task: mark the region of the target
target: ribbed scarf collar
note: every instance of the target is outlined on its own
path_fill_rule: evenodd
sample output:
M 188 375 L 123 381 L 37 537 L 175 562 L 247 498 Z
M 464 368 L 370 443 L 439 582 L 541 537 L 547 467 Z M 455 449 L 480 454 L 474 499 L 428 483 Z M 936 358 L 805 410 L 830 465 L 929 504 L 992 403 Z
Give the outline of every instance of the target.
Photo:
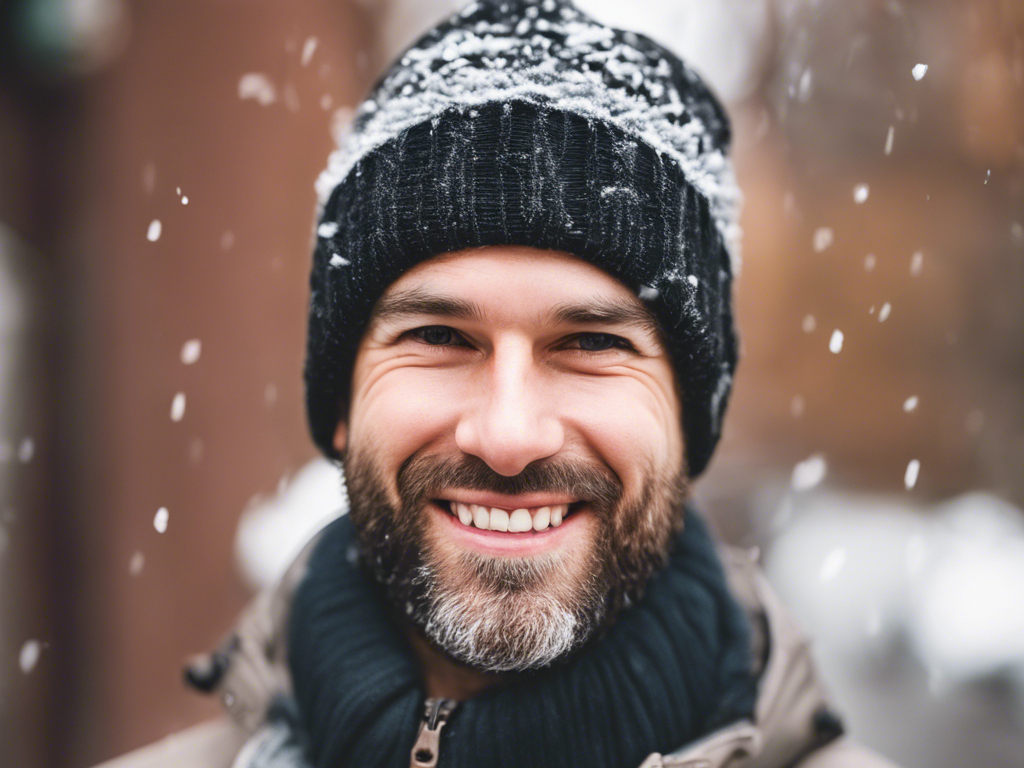
M 610 630 L 566 662 L 461 703 L 442 734 L 439 768 L 514 768 L 545 765 L 585 765 L 589 768 L 628 768 L 639 765 L 651 751 L 669 753 L 727 723 L 751 715 L 755 693 L 747 625 L 743 611 L 730 594 L 711 538 L 700 516 L 688 510 L 684 528 L 674 542 L 668 565 L 653 577 L 642 600 L 624 611 Z M 289 663 L 309 760 L 315 768 L 406 768 L 419 727 L 425 695 L 416 661 L 371 578 L 360 568 L 352 522 L 344 516 L 327 527 L 309 562 L 308 571 L 294 598 L 289 629 Z

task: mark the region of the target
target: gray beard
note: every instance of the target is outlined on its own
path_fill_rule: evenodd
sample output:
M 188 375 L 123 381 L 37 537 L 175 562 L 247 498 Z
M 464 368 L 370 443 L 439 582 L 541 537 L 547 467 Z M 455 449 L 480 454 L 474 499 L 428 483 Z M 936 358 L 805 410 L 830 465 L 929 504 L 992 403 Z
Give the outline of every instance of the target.
M 537 669 L 565 659 L 601 629 L 612 622 L 620 609 L 641 594 L 651 574 L 666 562 L 671 535 L 680 527 L 686 491 L 684 474 L 671 478 L 650 477 L 639 499 L 623 504 L 621 486 L 598 468 L 582 464 L 532 465 L 514 478 L 499 476 L 473 456 L 454 461 L 425 456 L 409 460 L 398 473 L 401 504 L 397 509 L 388 501 L 383 480 L 370 460 L 348 456 L 345 462 L 352 517 L 361 541 L 363 562 L 386 591 L 389 600 L 433 645 L 457 661 L 486 672 L 522 672 Z M 423 522 L 426 505 L 440 487 L 492 490 L 512 495 L 532 491 L 554 491 L 587 501 L 601 524 L 587 555 L 568 552 L 525 559 L 503 559 L 468 553 L 445 557 L 427 541 Z
M 430 565 L 421 566 L 415 577 L 425 588 L 426 601 L 420 625 L 427 638 L 454 658 L 477 669 L 493 672 L 520 672 L 545 667 L 567 656 L 587 639 L 605 616 L 604 595 L 593 580 L 576 594 L 556 595 L 544 585 L 560 583 L 566 577 L 565 570 L 552 557 L 523 561 L 503 561 L 466 555 L 463 559 L 464 571 L 474 575 L 464 584 L 445 584 Z

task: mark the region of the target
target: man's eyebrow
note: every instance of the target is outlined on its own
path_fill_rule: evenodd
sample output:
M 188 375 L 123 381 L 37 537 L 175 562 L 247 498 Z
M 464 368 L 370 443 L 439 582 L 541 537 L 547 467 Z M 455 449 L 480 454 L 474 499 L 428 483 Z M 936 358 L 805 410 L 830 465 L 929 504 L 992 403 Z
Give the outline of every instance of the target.
M 433 294 L 417 289 L 387 295 L 378 300 L 371 314 L 371 322 L 383 320 L 392 320 L 416 316 L 430 315 L 467 320 L 480 321 L 483 314 L 475 303 L 448 296 Z
M 597 299 L 585 303 L 561 305 L 552 311 L 551 317 L 555 322 L 566 324 L 599 325 L 604 326 L 615 325 L 633 326 L 656 336 L 661 335 L 661 328 L 656 318 L 646 307 L 628 302 L 609 299 Z
M 646 307 L 628 302 L 602 298 L 584 302 L 558 305 L 547 314 L 548 321 L 559 324 L 610 326 L 617 325 L 635 327 L 656 336 L 661 335 L 661 328 L 656 318 Z M 434 316 L 482 322 L 483 313 L 478 305 L 470 301 L 440 294 L 433 294 L 417 288 L 384 296 L 378 301 L 371 315 L 371 322 L 421 316 Z

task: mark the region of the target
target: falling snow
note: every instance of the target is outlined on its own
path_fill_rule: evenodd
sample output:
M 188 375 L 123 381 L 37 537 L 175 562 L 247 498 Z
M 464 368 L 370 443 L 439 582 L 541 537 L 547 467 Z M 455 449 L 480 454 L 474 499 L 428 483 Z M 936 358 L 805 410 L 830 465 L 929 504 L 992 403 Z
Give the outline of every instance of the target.
M 301 62 L 302 66 L 307 66 L 316 50 L 318 43 L 318 39 L 314 36 L 310 36 L 305 41 L 301 56 Z
M 854 200 L 857 204 L 862 204 L 867 201 L 870 192 L 868 184 L 864 183 L 855 186 L 853 194 Z
M 34 669 L 39 659 L 42 647 L 38 640 L 29 640 L 24 643 L 19 654 L 19 665 L 22 672 L 28 674 Z
M 908 413 L 913 412 L 917 407 L 919 403 L 919 398 L 915 395 L 908 398 L 903 404 L 903 410 Z
M 920 462 L 916 459 L 912 459 L 909 463 L 906 469 L 904 479 L 904 483 L 907 490 L 914 488 L 917 482 L 920 468 Z
M 20 444 L 17 453 L 18 459 L 22 464 L 26 464 L 32 460 L 35 452 L 35 446 L 33 438 L 24 438 Z
M 182 205 L 188 205 L 189 201 L 189 200 L 188 196 L 182 196 L 181 201 Z
M 890 126 L 888 130 L 885 146 L 885 155 L 890 156 L 892 152 L 893 148 L 895 132 L 895 126 Z
M 162 534 L 166 532 L 169 518 L 169 513 L 167 507 L 160 507 L 157 511 L 154 517 L 153 524 L 156 531 Z
M 798 100 L 802 103 L 808 103 L 813 95 L 813 73 L 811 69 L 806 69 L 801 76 L 797 92 Z
M 828 552 L 822 562 L 818 575 L 819 581 L 823 583 L 833 580 L 838 575 L 845 565 L 847 558 L 847 554 L 844 548 L 838 547 Z
M 923 266 L 923 252 L 919 251 L 913 254 L 910 265 L 910 274 L 915 277 L 921 274 Z
M 161 220 L 155 219 L 149 225 L 147 233 L 147 240 L 151 242 L 155 242 L 160 238 L 162 230 Z
M 877 260 L 874 254 L 868 254 L 864 260 L 864 267 L 866 272 L 872 272 L 876 266 Z
M 820 484 L 827 474 L 827 463 L 825 457 L 821 454 L 814 454 L 794 467 L 791 479 L 791 487 L 798 492 L 808 490 Z
M 222 249 L 229 250 L 233 247 L 235 239 L 235 234 L 231 231 L 225 231 L 222 236 L 220 244 Z
M 351 262 L 343 257 L 339 254 L 333 254 L 329 262 L 330 266 L 335 268 L 349 265 Z
M 834 354 L 839 354 L 843 348 L 844 338 L 843 332 L 836 328 L 833 332 L 829 342 L 829 350 Z
M 180 422 L 184 416 L 186 403 L 186 398 L 184 392 L 179 392 L 173 398 L 171 407 L 170 416 L 171 420 L 175 422 Z
M 913 67 L 912 71 L 912 75 L 916 81 L 922 80 L 927 73 L 930 65 L 919 63 Z
M 823 227 L 816 230 L 813 240 L 813 244 L 815 252 L 821 253 L 832 245 L 834 241 L 834 233 L 832 229 L 827 227 Z
M 802 328 L 805 333 L 811 333 L 815 330 L 816 326 L 816 321 L 813 315 L 807 314 L 803 319 L 802 324 Z
M 886 321 L 890 315 L 891 311 L 891 304 L 888 302 L 884 303 L 879 311 L 878 317 L 878 321 L 881 323 Z
M 195 363 L 199 360 L 201 352 L 201 340 L 197 339 L 190 339 L 183 344 L 180 355 L 181 362 L 186 365 L 191 365 Z
M 268 106 L 276 101 L 277 96 L 275 87 L 267 75 L 260 73 L 247 73 L 240 78 L 238 86 L 239 98 L 243 100 L 251 99 L 256 101 L 263 106 Z
M 317 233 L 319 237 L 327 239 L 331 238 L 337 233 L 339 226 L 336 222 L 325 222 L 320 224 L 317 230 Z
M 129 564 L 129 573 L 133 576 L 137 576 L 142 572 L 144 565 L 144 556 L 142 552 L 135 552 L 132 557 Z

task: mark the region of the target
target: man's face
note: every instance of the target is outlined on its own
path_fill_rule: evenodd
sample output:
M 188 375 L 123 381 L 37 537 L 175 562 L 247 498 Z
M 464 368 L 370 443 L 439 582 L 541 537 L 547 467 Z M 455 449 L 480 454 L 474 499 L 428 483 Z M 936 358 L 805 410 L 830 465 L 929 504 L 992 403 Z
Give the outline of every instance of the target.
M 472 667 L 494 671 L 518 671 L 545 666 L 576 649 L 642 589 L 652 572 L 664 562 L 672 532 L 679 526 L 685 491 L 680 405 L 671 365 L 655 324 L 642 303 L 622 284 L 598 268 L 570 255 L 524 247 L 486 247 L 437 257 L 402 275 L 377 303 L 355 361 L 348 423 L 339 426 L 334 443 L 344 454 L 352 514 L 369 564 L 395 604 L 434 645 Z

